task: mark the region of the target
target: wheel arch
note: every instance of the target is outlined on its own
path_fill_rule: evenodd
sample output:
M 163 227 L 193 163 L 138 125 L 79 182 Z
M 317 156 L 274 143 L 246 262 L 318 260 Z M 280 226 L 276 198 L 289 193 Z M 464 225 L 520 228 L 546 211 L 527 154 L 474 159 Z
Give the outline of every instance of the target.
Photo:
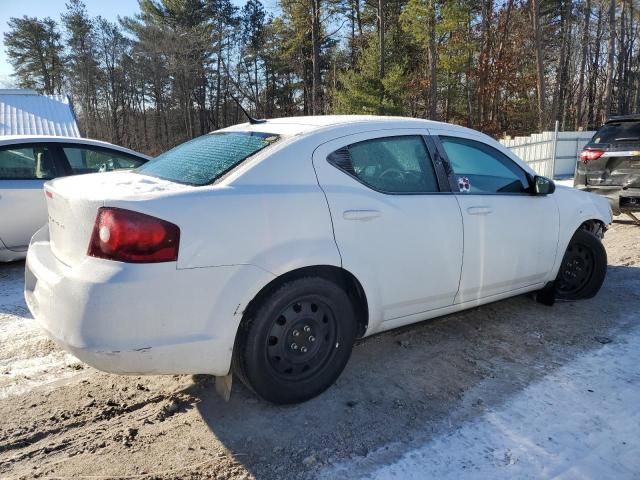
M 582 229 L 588 231 L 593 234 L 597 236 L 602 240 L 606 231 L 607 227 L 603 220 L 597 218 L 593 218 L 585 221 L 576 229 L 576 231 Z
M 566 234 L 562 235 L 559 240 L 555 264 L 548 281 L 553 281 L 558 274 L 564 254 L 575 232 L 579 230 L 585 230 L 597 236 L 602 240 L 607 229 L 607 225 L 604 219 L 599 218 L 595 215 L 591 215 L 578 221 L 570 228 L 566 230 Z
M 360 281 L 350 272 L 343 268 L 331 265 L 314 265 L 294 269 L 280 275 L 273 279 L 261 288 L 258 292 L 248 303 L 242 314 L 242 318 L 238 330 L 240 332 L 240 326 L 248 320 L 256 310 L 263 299 L 279 288 L 282 284 L 299 278 L 308 277 L 318 277 L 326 279 L 336 283 L 342 287 L 346 292 L 353 304 L 356 312 L 356 320 L 358 324 L 357 337 L 360 338 L 364 336 L 368 328 L 369 316 L 368 301 L 363 287 Z

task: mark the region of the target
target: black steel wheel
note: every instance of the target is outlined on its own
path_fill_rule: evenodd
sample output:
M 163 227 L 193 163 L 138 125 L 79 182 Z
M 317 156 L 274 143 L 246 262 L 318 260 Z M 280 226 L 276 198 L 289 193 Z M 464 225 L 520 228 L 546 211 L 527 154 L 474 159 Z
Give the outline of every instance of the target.
M 272 324 L 267 341 L 266 356 L 268 362 L 274 373 L 286 379 L 297 380 L 311 377 L 323 368 L 331 359 L 336 349 L 338 328 L 336 316 L 331 308 L 318 295 L 298 299 L 282 310 Z
M 356 332 L 356 321 L 352 304 L 348 296 L 340 286 L 324 278 L 306 277 L 287 282 L 263 299 L 252 314 L 244 320 L 239 332 L 234 353 L 234 371 L 248 387 L 265 399 L 275 403 L 294 403 L 307 400 L 319 394 L 330 386 L 341 373 L 350 355 Z
M 571 239 L 563 258 L 555 283 L 556 298 L 573 300 L 593 297 L 599 290 L 604 280 L 606 274 L 607 262 L 606 252 L 599 238 L 592 233 L 585 230 L 578 230 Z

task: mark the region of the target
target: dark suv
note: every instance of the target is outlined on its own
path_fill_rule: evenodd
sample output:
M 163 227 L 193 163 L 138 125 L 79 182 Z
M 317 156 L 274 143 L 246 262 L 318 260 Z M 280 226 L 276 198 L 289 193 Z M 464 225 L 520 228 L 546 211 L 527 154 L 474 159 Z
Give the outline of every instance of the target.
M 614 214 L 627 213 L 638 221 L 632 212 L 640 212 L 640 115 L 628 115 L 624 116 L 611 117 L 595 134 L 589 143 L 585 146 L 578 159 L 574 184 L 576 188 L 586 190 L 606 196 L 609 200 Z

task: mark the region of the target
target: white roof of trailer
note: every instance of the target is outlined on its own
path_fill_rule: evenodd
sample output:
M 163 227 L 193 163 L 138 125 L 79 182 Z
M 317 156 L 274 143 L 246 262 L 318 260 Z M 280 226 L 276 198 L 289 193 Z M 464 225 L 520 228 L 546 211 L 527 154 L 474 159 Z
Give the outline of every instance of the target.
M 9 89 L 0 89 L 0 136 L 13 135 L 48 135 L 72 137 L 78 138 L 81 136 L 68 98 L 64 95 L 42 95 L 33 90 Z

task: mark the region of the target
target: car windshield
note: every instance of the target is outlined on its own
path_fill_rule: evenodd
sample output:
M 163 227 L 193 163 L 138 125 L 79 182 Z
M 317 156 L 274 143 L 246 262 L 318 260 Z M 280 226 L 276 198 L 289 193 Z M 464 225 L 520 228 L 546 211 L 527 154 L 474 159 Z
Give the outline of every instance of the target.
M 136 171 L 141 174 L 153 176 L 175 182 L 199 186 L 211 184 L 248 158 L 278 140 L 279 136 L 270 133 L 248 132 L 222 132 L 204 135 L 179 145 L 141 166 Z
M 640 121 L 627 121 L 623 122 L 614 122 L 603 125 L 594 136 L 593 143 L 631 142 L 630 141 L 640 142 Z

